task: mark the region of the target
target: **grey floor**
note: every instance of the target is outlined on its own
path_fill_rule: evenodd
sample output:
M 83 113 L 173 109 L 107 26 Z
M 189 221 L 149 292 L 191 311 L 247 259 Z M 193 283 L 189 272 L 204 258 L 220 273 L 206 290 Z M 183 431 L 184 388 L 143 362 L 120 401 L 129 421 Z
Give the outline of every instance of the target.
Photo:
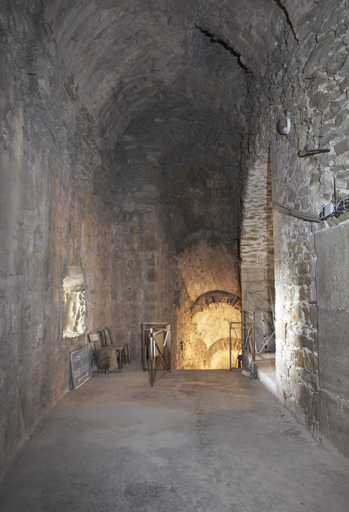
M 166 373 L 151 390 L 146 374 L 134 363 L 120 374 L 112 374 L 109 378 L 102 374 L 95 375 L 79 389 L 68 393 L 42 424 L 20 455 L 0 487 L 0 511 L 5 512 L 138 511 L 145 512 L 197 511 L 280 512 L 349 512 L 349 468 L 334 456 L 323 450 L 258 381 L 242 376 L 240 371 L 191 371 Z

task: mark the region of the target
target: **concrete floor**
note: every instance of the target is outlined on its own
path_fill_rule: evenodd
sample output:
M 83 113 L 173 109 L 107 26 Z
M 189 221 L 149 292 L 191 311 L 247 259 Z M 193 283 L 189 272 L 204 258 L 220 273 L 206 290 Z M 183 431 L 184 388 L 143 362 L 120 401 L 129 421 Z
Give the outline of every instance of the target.
M 134 363 L 120 374 L 97 374 L 80 388 L 67 394 L 37 430 L 20 455 L 0 487 L 0 512 L 106 512 L 112 511 L 169 512 L 174 511 L 287 512 L 304 511 L 308 512 L 349 511 L 349 468 L 318 445 L 259 381 L 242 376 L 240 371 L 182 371 L 164 375 L 151 390 L 146 374 Z

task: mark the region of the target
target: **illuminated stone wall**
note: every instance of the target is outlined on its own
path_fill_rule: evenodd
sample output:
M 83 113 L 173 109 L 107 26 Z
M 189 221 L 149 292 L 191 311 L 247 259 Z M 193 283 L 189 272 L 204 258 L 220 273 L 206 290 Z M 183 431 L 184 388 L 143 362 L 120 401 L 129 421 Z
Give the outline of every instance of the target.
M 73 338 L 83 334 L 86 328 L 85 322 L 86 320 L 86 309 L 85 294 L 86 286 L 81 267 L 77 266 L 73 267 L 69 267 L 68 274 L 63 280 L 63 338 Z
M 244 200 L 244 210 L 240 243 L 241 269 L 242 309 L 248 311 L 253 311 L 255 315 L 255 328 L 256 350 L 264 351 L 263 347 L 265 343 L 264 334 L 270 339 L 266 347 L 269 352 L 275 350 L 275 338 L 272 334 L 274 330 L 273 312 L 275 296 L 274 287 L 274 253 L 273 214 L 271 205 L 272 195 L 272 184 L 269 151 L 258 147 L 255 161 L 248 174 Z
M 177 257 L 179 290 L 177 306 L 174 310 L 174 315 L 173 329 L 176 341 L 174 349 L 174 364 L 177 369 L 229 369 L 229 322 L 241 320 L 240 287 L 236 251 L 230 250 L 224 244 L 213 246 L 203 241 L 189 247 Z M 233 361 L 237 358 L 236 342 L 234 340 Z
M 288 40 L 288 50 L 280 61 L 280 48 L 276 48 L 270 59 L 271 67 L 280 62 L 270 74 L 274 76 L 268 87 L 268 94 L 274 104 L 264 118 L 272 118 L 270 142 L 271 168 L 273 184 L 273 199 L 296 211 L 310 213 L 318 217 L 323 205 L 334 201 L 333 178 L 337 179 L 337 197 L 343 197 L 349 194 L 348 159 L 349 155 L 348 134 L 348 5 L 344 2 L 307 5 L 307 12 L 292 13 L 293 33 Z M 348 390 L 343 380 L 341 387 L 335 384 L 330 371 L 331 363 L 327 357 L 339 357 L 341 364 L 335 370 L 346 376 L 348 356 L 343 334 L 342 312 L 349 309 L 348 293 L 341 293 L 339 303 L 335 299 L 334 286 L 347 279 L 346 258 L 334 258 L 330 255 L 342 244 L 344 253 L 348 235 L 347 214 L 320 224 L 307 222 L 275 211 L 274 216 L 276 310 L 276 378 L 280 395 L 294 415 L 309 428 L 317 439 L 330 440 L 338 450 L 348 456 Z M 277 125 L 284 108 L 290 109 L 291 129 L 289 136 L 279 135 Z M 330 152 L 303 157 L 305 148 L 313 149 L 326 148 Z

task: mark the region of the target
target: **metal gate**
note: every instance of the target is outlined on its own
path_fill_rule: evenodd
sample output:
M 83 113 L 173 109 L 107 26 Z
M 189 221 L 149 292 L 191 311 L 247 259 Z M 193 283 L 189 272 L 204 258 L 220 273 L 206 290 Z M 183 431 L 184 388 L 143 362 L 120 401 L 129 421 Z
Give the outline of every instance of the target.
M 171 371 L 171 347 L 170 324 L 168 323 L 154 322 L 146 322 L 142 324 L 142 330 L 141 351 L 143 370 L 149 372 L 149 380 L 152 388 L 155 381 L 158 370 L 162 370 Z
M 255 361 L 255 314 L 251 311 L 242 311 L 242 322 L 229 322 L 229 368 L 230 372 L 234 368 L 246 368 L 250 367 L 250 361 Z M 232 356 L 233 346 L 238 348 L 237 355 L 234 359 Z

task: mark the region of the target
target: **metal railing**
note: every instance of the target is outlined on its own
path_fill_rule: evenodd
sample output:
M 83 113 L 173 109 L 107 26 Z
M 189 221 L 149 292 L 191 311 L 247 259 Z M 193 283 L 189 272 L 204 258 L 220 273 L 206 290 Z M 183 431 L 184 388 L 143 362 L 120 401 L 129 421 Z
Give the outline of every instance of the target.
M 234 368 L 242 367 L 246 368 L 250 366 L 249 361 L 249 357 L 253 361 L 255 361 L 255 314 L 251 311 L 242 311 L 242 322 L 229 322 L 229 368 L 230 372 Z M 235 351 L 237 348 L 237 355 L 234 362 L 232 355 L 234 340 L 235 342 Z
M 146 322 L 142 324 L 141 351 L 143 370 L 148 371 L 151 387 L 153 387 L 158 370 L 162 370 L 171 371 L 171 344 L 170 325 L 169 323 L 153 322 Z

